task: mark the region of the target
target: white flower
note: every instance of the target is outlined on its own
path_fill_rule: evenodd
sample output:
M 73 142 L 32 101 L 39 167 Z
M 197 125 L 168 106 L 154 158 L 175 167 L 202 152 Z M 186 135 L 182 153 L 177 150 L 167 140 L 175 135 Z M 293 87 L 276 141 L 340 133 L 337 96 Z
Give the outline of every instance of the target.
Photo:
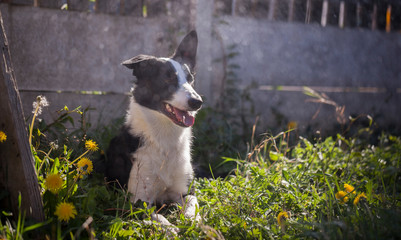
M 35 114 L 35 117 L 39 116 L 42 112 L 42 107 L 46 107 L 49 106 L 49 102 L 47 100 L 45 96 L 39 95 L 37 97 L 35 102 L 33 102 L 33 109 L 32 113 Z

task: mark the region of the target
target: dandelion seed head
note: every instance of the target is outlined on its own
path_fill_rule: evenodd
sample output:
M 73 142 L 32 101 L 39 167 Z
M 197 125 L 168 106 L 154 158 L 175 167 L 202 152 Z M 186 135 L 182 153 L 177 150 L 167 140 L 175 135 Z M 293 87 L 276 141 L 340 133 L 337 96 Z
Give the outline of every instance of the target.
M 39 95 L 38 97 L 37 95 L 36 101 L 33 102 L 32 107 L 33 105 L 33 109 L 32 113 L 35 114 L 35 117 L 39 116 L 42 112 L 42 107 L 46 107 L 49 106 L 49 102 L 47 100 L 45 96 Z
M 45 107 L 49 106 L 49 102 L 47 100 L 45 96 L 40 95 L 38 96 L 37 97 L 37 101 L 41 107 Z
M 51 148 L 55 150 L 59 148 L 58 141 L 56 140 L 57 141 L 52 142 L 54 141 L 50 142 L 50 144 L 49 144 Z
M 32 113 L 35 114 L 35 117 L 40 115 L 42 113 L 42 109 L 39 105 L 38 102 L 34 101 L 36 102 L 33 102 L 33 108 Z M 35 113 L 36 111 L 36 115 Z

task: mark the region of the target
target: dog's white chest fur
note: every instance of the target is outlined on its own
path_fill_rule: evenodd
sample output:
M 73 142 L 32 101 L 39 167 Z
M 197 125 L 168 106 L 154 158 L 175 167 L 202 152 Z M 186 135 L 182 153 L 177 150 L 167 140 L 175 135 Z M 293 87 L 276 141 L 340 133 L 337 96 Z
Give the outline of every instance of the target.
M 190 148 L 191 140 L 191 128 L 184 128 L 177 126 L 160 113 L 141 106 L 132 99 L 127 120 L 127 125 L 131 126 L 130 130 L 132 134 L 139 136 L 143 139 L 141 146 L 132 155 L 133 164 L 128 183 L 128 189 L 132 196 L 132 201 L 135 202 L 139 199 L 150 203 L 150 204 L 157 203 L 161 204 L 167 202 L 178 202 L 183 196 L 187 194 L 189 182 L 193 177 L 193 172 L 191 164 Z

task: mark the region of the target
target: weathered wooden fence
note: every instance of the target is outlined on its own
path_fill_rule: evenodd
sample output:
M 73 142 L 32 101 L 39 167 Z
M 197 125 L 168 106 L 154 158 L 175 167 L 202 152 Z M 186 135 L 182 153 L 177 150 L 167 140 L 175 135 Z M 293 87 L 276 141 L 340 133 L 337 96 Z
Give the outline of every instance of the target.
M 276 21 L 280 21 L 312 23 L 316 22 L 324 26 L 329 25 L 337 25 L 341 28 L 345 27 L 368 28 L 373 30 L 377 29 L 389 31 L 399 31 L 401 28 L 401 3 L 397 0 L 284 0 L 215 0 L 213 12 L 218 15 L 225 15 L 249 17 Z M 180 19 L 192 16 L 187 12 L 196 4 L 196 0 L 184 1 L 160 0 L 2 0 L 1 2 L 46 8 L 60 9 L 74 11 L 88 11 L 88 12 L 141 17 L 153 17 L 166 14 L 180 17 Z
M 401 3 L 397 0 L 385 0 L 381 1 L 375 0 L 249 0 L 245 1 L 231 0 L 216 0 L 216 11 L 220 14 L 235 16 L 243 16 L 276 21 L 301 22 L 308 23 L 319 23 L 323 26 L 330 25 L 337 26 L 341 28 L 347 27 L 356 28 L 365 28 L 375 30 L 377 29 L 389 31 L 401 31 Z
M 400 41 L 400 3 L 396 1 L 288 0 L 249 0 L 245 1 L 225 0 L 158 1 L 144 0 L 140 1 L 118 0 L 113 1 L 99 0 L 82 1 L 74 0 L 10 0 L 1 6 L 10 38 L 11 52 L 15 61 L 15 71 L 26 115 L 30 114 L 32 102 L 38 94 L 46 94 L 51 104 L 44 118 L 54 118 L 56 110 L 64 107 L 89 106 L 97 109 L 90 114 L 92 123 L 108 123 L 110 119 L 124 115 L 132 77 L 129 71 L 120 66 L 121 61 L 141 53 L 165 56 L 171 53 L 179 40 L 189 29 L 196 28 L 200 36 L 197 72 L 197 88 L 205 97 L 209 106 L 215 105 L 220 99 L 228 77 L 234 76 L 238 87 L 245 88 L 256 82 L 250 91 L 257 113 L 261 115 L 261 124 L 274 129 L 282 129 L 290 122 L 297 122 L 300 129 L 325 129 L 336 123 L 332 106 L 323 106 L 305 101 L 309 98 L 302 93 L 305 85 L 325 93 L 340 106 L 346 106 L 345 115 L 371 114 L 384 126 L 400 130 L 399 104 L 401 71 L 399 65 L 401 53 Z

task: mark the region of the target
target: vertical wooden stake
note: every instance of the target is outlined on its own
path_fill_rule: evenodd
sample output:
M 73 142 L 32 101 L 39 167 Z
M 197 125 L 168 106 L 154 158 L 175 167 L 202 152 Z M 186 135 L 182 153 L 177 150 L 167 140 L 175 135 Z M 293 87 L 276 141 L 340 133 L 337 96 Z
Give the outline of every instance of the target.
M 295 0 L 289 0 L 288 11 L 288 22 L 292 22 L 294 18 L 294 6 Z
M 387 8 L 386 15 L 386 28 L 385 28 L 387 33 L 391 32 L 391 13 L 392 7 L 389 3 Z
M 327 24 L 327 20 L 328 8 L 328 0 L 324 0 L 322 6 L 322 13 L 321 20 L 321 24 L 324 28 Z
M 308 24 L 310 23 L 311 18 L 312 4 L 311 0 L 307 0 L 306 5 L 306 10 L 305 23 Z
M 120 0 L 120 2 L 119 6 L 120 4 L 119 9 L 119 15 L 125 15 L 126 14 L 125 11 L 125 1 L 124 0 Z
M 343 1 L 340 2 L 339 17 L 339 23 L 338 21 L 339 28 L 344 28 L 345 16 L 345 2 Z
M 231 11 L 231 15 L 234 16 L 236 15 L 236 10 L 237 0 L 232 0 Z
M 356 27 L 359 27 L 357 28 L 361 27 L 362 23 L 361 17 L 362 11 L 362 7 L 360 2 L 358 0 L 356 10 Z
M 372 31 L 376 30 L 377 26 L 377 5 L 378 4 L 374 3 L 372 12 L 371 17 L 371 29 Z
M 273 19 L 274 21 L 275 15 L 275 10 L 276 4 L 276 0 L 270 0 L 268 15 L 268 20 L 272 21 Z

